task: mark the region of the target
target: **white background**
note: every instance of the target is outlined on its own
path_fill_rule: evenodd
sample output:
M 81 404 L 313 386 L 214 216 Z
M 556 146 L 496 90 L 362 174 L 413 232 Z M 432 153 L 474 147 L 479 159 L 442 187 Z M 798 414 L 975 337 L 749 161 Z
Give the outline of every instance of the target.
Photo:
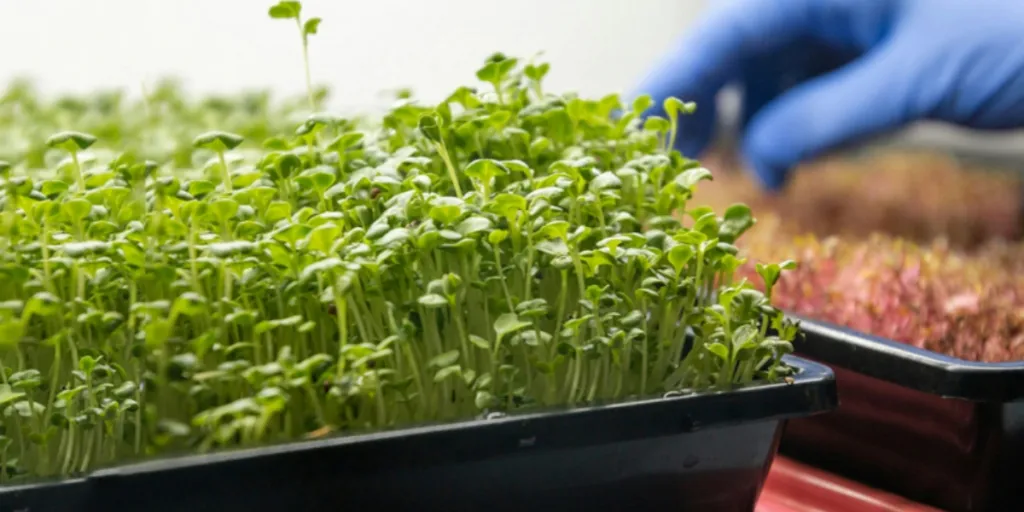
M 380 103 L 380 90 L 411 86 L 423 99 L 433 99 L 461 84 L 475 81 L 473 73 L 494 50 L 526 58 L 542 50 L 552 65 L 550 88 L 602 95 L 609 92 L 628 92 L 642 77 L 648 66 L 691 24 L 707 2 L 703 0 L 305 0 L 303 17 L 322 16 L 321 32 L 310 41 L 313 81 L 331 86 L 334 106 L 351 107 Z M 284 94 L 304 91 L 299 36 L 291 20 L 271 20 L 266 13 L 273 0 L 0 0 L 0 84 L 18 76 L 32 76 L 45 91 L 87 91 L 102 87 L 118 87 L 137 94 L 142 83 L 167 75 L 180 76 L 192 91 L 228 91 L 263 86 Z

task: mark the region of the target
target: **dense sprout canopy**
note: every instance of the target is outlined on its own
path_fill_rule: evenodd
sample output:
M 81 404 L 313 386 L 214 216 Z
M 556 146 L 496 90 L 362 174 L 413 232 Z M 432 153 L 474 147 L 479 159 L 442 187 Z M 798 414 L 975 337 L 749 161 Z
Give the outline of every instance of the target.
M 405 97 L 379 118 L 359 122 L 324 112 L 303 115 L 296 123 L 276 115 L 303 107 L 270 105 L 259 96 L 204 100 L 200 109 L 174 108 L 190 102 L 166 88 L 147 117 L 126 122 L 115 98 L 69 99 L 80 116 L 39 117 L 42 134 L 25 108 L 48 113 L 55 108 L 9 92 L 0 109 L 26 144 L 8 150 L 0 195 L 0 481 L 77 473 L 121 460 L 184 450 L 203 450 L 464 418 L 528 407 L 569 406 L 735 386 L 784 378 L 791 371 L 782 360 L 796 331 L 769 302 L 771 286 L 789 264 L 757 266 L 768 293 L 732 276 L 742 263 L 733 242 L 755 222 L 748 207 L 736 204 L 720 212 L 688 204 L 695 187 L 712 173 L 672 149 L 678 118 L 695 107 L 670 99 L 666 118 L 641 116 L 652 105 L 645 96 L 626 106 L 614 94 L 596 100 L 550 93 L 541 87 L 549 66 L 495 54 L 478 71 L 480 87 L 460 87 L 439 104 L 425 105 Z M 90 126 L 94 133 L 69 131 L 68 119 Z
M 954 248 L 944 241 L 918 244 L 899 238 L 877 234 L 861 240 L 832 237 L 820 238 L 809 235 L 794 238 L 767 221 L 753 236 L 744 240 L 744 249 L 756 257 L 795 257 L 801 260 L 800 268 L 780 281 L 774 289 L 773 303 L 787 311 L 966 360 L 989 362 L 1024 361 L 1024 317 L 1020 313 L 1024 300 L 1024 245 L 1016 243 L 991 242 L 968 251 Z M 754 276 L 754 268 L 745 265 L 738 273 Z

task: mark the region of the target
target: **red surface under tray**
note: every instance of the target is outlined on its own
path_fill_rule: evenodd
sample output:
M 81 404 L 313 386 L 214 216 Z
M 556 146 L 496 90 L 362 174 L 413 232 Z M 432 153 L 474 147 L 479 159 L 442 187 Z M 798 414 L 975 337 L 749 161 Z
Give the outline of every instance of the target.
M 756 508 L 756 512 L 941 512 L 937 509 L 915 503 L 901 497 L 874 489 L 780 456 L 775 459 Z

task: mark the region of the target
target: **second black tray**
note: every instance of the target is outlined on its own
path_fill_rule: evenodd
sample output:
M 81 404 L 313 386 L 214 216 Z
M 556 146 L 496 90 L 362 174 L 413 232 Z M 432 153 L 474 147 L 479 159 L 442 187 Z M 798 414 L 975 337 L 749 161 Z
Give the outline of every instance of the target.
M 795 344 L 798 354 L 833 367 L 839 387 L 840 407 L 831 415 L 792 421 L 787 426 L 782 443 L 783 452 L 823 468 L 901 495 L 951 511 L 1010 510 L 1023 506 L 1024 491 L 1019 484 L 1019 475 L 1024 473 L 1024 363 L 981 363 L 957 359 L 897 342 L 863 334 L 824 323 L 799 318 L 806 337 Z

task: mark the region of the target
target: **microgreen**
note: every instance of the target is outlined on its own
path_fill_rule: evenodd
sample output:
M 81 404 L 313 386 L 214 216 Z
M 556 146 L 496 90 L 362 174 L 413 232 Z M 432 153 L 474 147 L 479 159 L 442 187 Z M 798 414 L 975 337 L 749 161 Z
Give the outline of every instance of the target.
M 1018 306 L 1024 302 L 1024 278 L 1021 273 L 1022 244 L 990 243 L 969 251 L 950 249 L 943 240 L 920 246 L 904 239 L 877 234 L 865 240 L 835 238 L 822 240 L 810 236 L 793 239 L 777 228 L 761 232 L 746 241 L 745 250 L 758 256 L 799 256 L 801 261 L 791 274 L 780 278 L 778 272 L 791 263 L 745 266 L 739 273 L 764 280 L 762 287 L 777 306 L 801 315 L 967 360 L 991 362 L 1024 361 L 1024 347 L 1019 342 L 1022 324 Z
M 212 131 L 197 136 L 193 141 L 193 145 L 198 148 L 208 149 L 214 151 L 217 155 L 219 165 L 222 177 L 222 184 L 226 192 L 231 193 L 233 190 L 232 180 L 229 167 L 225 158 L 225 152 L 233 149 L 239 146 L 244 140 L 242 136 L 220 131 Z
M 73 164 L 73 170 L 75 178 L 79 191 L 85 191 L 86 185 L 81 164 L 78 158 L 79 152 L 87 149 L 96 142 L 96 137 L 86 133 L 71 131 L 65 131 L 53 135 L 47 139 L 46 144 L 51 147 L 60 149 L 66 151 L 71 157 Z
M 299 125 L 279 120 L 297 113 L 257 97 L 207 99 L 193 109 L 173 85 L 163 84 L 146 95 L 151 108 L 145 120 L 129 122 L 110 113 L 108 127 L 94 137 L 72 131 L 51 137 L 42 156 L 27 150 L 0 169 L 0 280 L 0 480 L 78 473 L 135 457 L 286 441 L 326 432 L 350 433 L 532 408 L 567 406 L 663 395 L 668 392 L 722 390 L 774 380 L 790 371 L 783 361 L 795 330 L 755 284 L 735 277 L 744 263 L 734 244 L 755 221 L 749 208 L 735 204 L 722 213 L 692 204 L 694 189 L 712 173 L 671 148 L 676 122 L 694 107 L 671 101 L 668 119 L 642 120 L 612 95 L 594 100 L 542 90 L 549 66 L 494 54 L 476 74 L 487 92 L 463 86 L 435 106 L 404 99 L 379 118 L 360 122 L 304 111 Z M 302 20 L 299 2 L 280 2 L 270 9 L 270 17 L 297 20 L 305 47 L 319 20 Z M 785 265 L 762 267 L 775 282 Z M 112 151 L 82 153 L 97 140 Z
M 315 97 L 310 74 L 309 55 L 308 57 L 309 36 L 317 34 L 322 18 L 314 17 L 303 21 L 302 14 L 302 4 L 298 1 L 287 1 L 283 0 L 269 8 L 268 15 L 274 19 L 294 19 L 301 37 L 302 47 L 302 52 L 308 101 L 310 110 L 315 112 L 316 106 Z

